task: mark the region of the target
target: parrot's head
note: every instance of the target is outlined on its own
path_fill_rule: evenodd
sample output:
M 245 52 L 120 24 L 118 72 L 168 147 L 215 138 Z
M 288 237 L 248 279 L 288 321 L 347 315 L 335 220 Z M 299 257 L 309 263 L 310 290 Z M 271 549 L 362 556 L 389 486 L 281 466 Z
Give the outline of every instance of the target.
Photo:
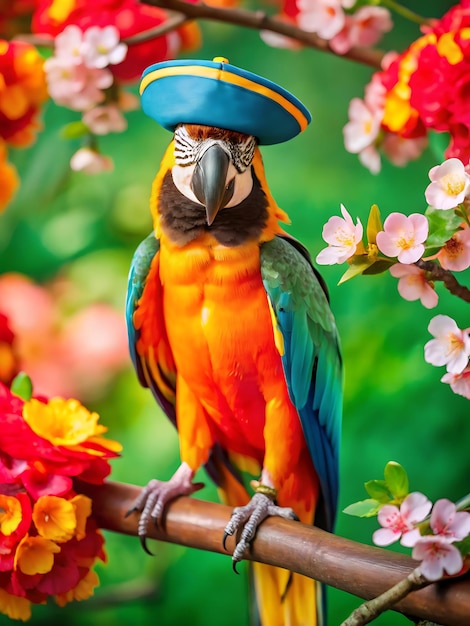
M 258 145 L 279 143 L 292 138 L 304 130 L 310 121 L 310 114 L 300 101 L 280 86 L 255 74 L 229 64 L 226 58 L 218 57 L 212 61 L 177 60 L 154 64 L 144 71 L 140 88 L 143 110 L 174 135 L 154 183 L 151 203 L 156 234 L 164 233 L 176 243 L 183 245 L 208 232 L 222 245 L 239 245 L 249 239 L 261 241 L 270 239 L 280 232 L 277 221 L 287 221 L 287 216 L 278 208 L 269 191 Z
M 175 128 L 174 137 L 167 150 L 153 185 L 151 204 L 156 234 L 159 238 L 163 234 L 178 245 L 184 245 L 208 233 L 219 243 L 226 246 L 236 246 L 251 241 L 265 241 L 283 232 L 278 222 L 288 222 L 288 217 L 277 205 L 270 192 L 266 181 L 261 154 L 255 136 L 235 131 L 197 124 L 180 124 Z
M 172 169 L 173 182 L 181 194 L 204 207 L 207 225 L 211 226 L 220 210 L 236 206 L 248 198 L 253 188 L 253 175 L 251 167 L 257 142 L 253 136 L 234 131 L 199 125 L 180 124 L 175 130 L 174 143 L 175 164 Z

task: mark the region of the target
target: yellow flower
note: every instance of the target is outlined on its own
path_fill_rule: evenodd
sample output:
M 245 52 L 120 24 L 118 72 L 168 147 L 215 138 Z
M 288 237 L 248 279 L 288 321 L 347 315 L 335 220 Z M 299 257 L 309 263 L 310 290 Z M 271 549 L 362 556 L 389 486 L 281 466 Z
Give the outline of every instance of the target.
M 21 504 L 17 498 L 13 496 L 0 495 L 0 531 L 3 535 L 8 536 L 12 534 L 18 527 L 22 519 L 22 509 Z
M 25 598 L 12 595 L 0 588 L 0 612 L 6 615 L 11 619 L 26 621 L 31 618 L 31 602 Z
M 60 607 L 64 607 L 68 603 L 72 601 L 80 601 L 85 600 L 92 596 L 94 592 L 94 588 L 99 585 L 99 579 L 95 571 L 90 570 L 80 581 L 75 588 L 65 593 L 56 595 L 54 597 L 55 601 Z
M 15 571 L 19 569 L 23 573 L 28 575 L 43 574 L 48 573 L 52 568 L 54 564 L 54 554 L 60 553 L 60 547 L 52 541 L 43 537 L 26 535 L 19 544 L 15 555 L 14 566 Z
M 67 400 L 58 397 L 50 399 L 47 405 L 35 399 L 26 402 L 23 409 L 23 417 L 28 424 L 35 433 L 57 446 L 64 446 L 86 452 L 91 455 L 104 456 L 102 451 L 80 446 L 80 444 L 87 443 L 96 444 L 114 452 L 119 452 L 122 448 L 119 443 L 96 436 L 107 431 L 107 428 L 102 425 L 98 424 L 99 416 L 96 412 L 89 412 L 78 400 L 72 399 Z
M 86 536 L 86 523 L 88 518 L 91 514 L 92 508 L 92 500 L 86 496 L 79 494 L 70 500 L 74 508 L 76 519 L 76 525 L 75 538 L 79 541 Z
M 57 542 L 64 542 L 69 540 L 74 536 L 77 526 L 77 520 L 75 512 L 75 508 L 72 502 L 56 496 L 46 496 L 39 497 L 34 506 L 32 516 L 33 521 L 40 535 L 44 538 Z

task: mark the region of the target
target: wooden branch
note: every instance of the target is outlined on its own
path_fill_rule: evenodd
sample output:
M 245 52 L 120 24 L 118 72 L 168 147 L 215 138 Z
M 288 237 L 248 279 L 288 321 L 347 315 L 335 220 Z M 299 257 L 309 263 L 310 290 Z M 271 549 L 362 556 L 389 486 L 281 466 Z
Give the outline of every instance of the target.
M 470 290 L 466 287 L 458 282 L 454 275 L 451 271 L 446 270 L 436 263 L 432 261 L 427 261 L 420 259 L 415 264 L 416 266 L 429 273 L 429 278 L 434 281 L 442 281 L 444 285 L 450 293 L 460 298 L 466 302 L 470 303 Z
M 262 11 L 251 11 L 239 8 L 221 8 L 207 5 L 200 1 L 194 4 L 179 0 L 139 0 L 143 3 L 176 12 L 185 15 L 187 19 L 198 20 L 209 20 L 222 22 L 257 30 L 268 30 L 295 40 L 307 46 L 367 65 L 376 69 L 381 69 L 381 62 L 385 52 L 376 49 L 355 47 L 343 55 L 337 55 L 329 46 L 328 42 L 315 34 L 299 28 L 294 25 L 269 16 Z
M 376 597 L 410 574 L 416 568 L 416 562 L 405 555 L 365 545 L 333 535 L 307 525 L 278 518 L 271 518 L 262 523 L 251 550 L 250 559 L 289 569 L 365 599 Z M 222 543 L 225 526 L 231 515 L 230 507 L 182 496 L 167 506 L 163 530 L 152 527 L 148 529 L 148 537 L 158 540 L 225 554 Z M 409 615 L 429 620 L 448 626 L 462 626 L 469 623 L 470 607 L 470 580 L 466 577 L 431 585 L 410 594 L 393 608 Z M 133 514 L 126 518 L 125 515 L 141 489 L 132 485 L 110 482 L 101 486 L 80 483 L 76 488 L 93 499 L 93 510 L 100 526 L 106 529 L 130 535 L 137 535 L 138 514 Z M 227 551 L 230 555 L 234 548 L 234 538 L 228 538 Z

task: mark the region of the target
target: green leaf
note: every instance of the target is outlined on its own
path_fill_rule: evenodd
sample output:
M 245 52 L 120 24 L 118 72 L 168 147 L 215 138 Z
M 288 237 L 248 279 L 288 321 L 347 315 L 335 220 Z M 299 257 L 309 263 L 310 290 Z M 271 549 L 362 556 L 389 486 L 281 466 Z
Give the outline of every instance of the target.
M 363 275 L 373 275 L 383 273 L 396 263 L 396 261 L 387 259 L 380 257 L 371 265 L 363 271 Z
M 383 227 L 379 210 L 378 205 L 374 204 L 371 207 L 368 219 L 367 228 L 367 235 L 368 243 L 376 244 L 376 237 L 377 233 L 383 230 Z
M 338 284 L 341 284 L 352 278 L 361 274 L 376 261 L 369 259 L 368 255 L 359 255 L 361 256 L 356 256 L 349 260 L 350 266 L 343 275 L 340 280 Z
M 12 393 L 27 401 L 31 399 L 33 389 L 32 382 L 29 376 L 25 372 L 20 372 L 14 379 L 11 385 L 11 389 Z
M 374 499 L 367 499 L 352 504 L 346 507 L 343 511 L 346 514 L 355 516 L 360 517 L 371 517 L 376 516 L 381 506 L 381 503 Z
M 426 248 L 436 248 L 440 249 L 452 236 L 458 229 L 462 221 L 462 217 L 456 214 L 454 210 L 439 210 L 429 206 L 425 212 L 425 216 L 427 217 L 429 226 L 429 234 L 426 243 Z
M 81 121 L 75 121 L 67 124 L 63 127 L 60 132 L 61 137 L 67 139 L 77 139 L 82 137 L 90 133 L 88 126 Z
M 389 490 L 396 500 L 403 500 L 409 492 L 409 482 L 406 470 L 397 462 L 390 461 L 386 466 L 384 472 L 385 482 Z
M 465 556 L 470 554 L 470 536 L 465 537 L 462 541 L 457 542 L 456 541 L 454 545 L 458 548 L 462 555 Z
M 391 494 L 384 480 L 371 480 L 365 483 L 365 488 L 368 494 L 374 499 L 381 503 L 386 503 L 392 500 Z

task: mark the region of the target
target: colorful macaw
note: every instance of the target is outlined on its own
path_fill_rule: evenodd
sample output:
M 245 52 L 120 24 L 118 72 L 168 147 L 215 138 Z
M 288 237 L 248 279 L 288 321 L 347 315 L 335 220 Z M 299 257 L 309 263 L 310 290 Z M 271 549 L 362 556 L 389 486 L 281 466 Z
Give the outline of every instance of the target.
M 150 480 L 131 511 L 140 510 L 139 534 L 144 544 L 148 521 L 158 523 L 167 502 L 181 494 L 191 494 L 201 486 L 192 482 L 196 471 L 203 465 L 219 487 L 225 502 L 236 507 L 223 537 L 242 532 L 233 556 L 234 565 L 243 558 L 259 524 L 269 515 L 278 515 L 333 530 L 338 496 L 338 453 L 342 404 L 342 367 L 337 332 L 323 281 L 313 267 L 306 249 L 279 226 L 289 218 L 276 204 L 267 185 L 259 145 L 285 141 L 305 129 L 311 116 L 297 99 L 278 85 L 218 58 L 211 61 L 179 60 L 156 64 L 144 71 L 141 87 L 143 110 L 175 133 L 153 184 L 151 202 L 154 230 L 137 249 L 130 272 L 127 305 L 130 351 L 140 382 L 151 389 L 161 407 L 179 430 L 181 465 L 169 481 Z M 254 562 L 255 587 L 262 626 L 323 624 L 320 584 L 298 574 Z M 257 476 L 252 497 L 241 476 L 247 472 Z

